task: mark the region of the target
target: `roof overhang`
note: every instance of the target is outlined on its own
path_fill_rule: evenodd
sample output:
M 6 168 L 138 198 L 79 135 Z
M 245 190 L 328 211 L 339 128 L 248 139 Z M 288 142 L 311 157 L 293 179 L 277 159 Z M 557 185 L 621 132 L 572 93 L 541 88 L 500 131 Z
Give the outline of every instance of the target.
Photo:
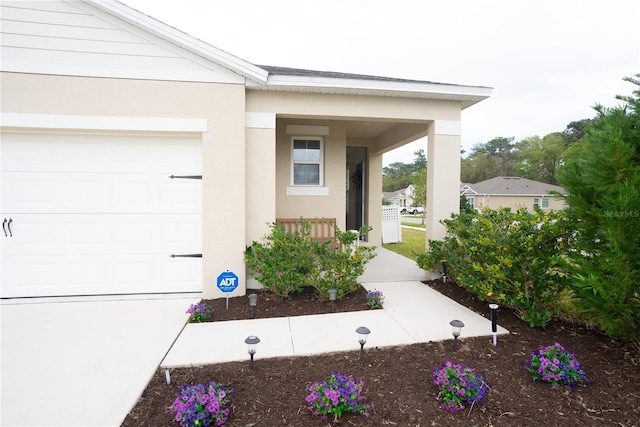
M 373 79 L 369 80 L 360 78 L 339 78 L 316 76 L 301 76 L 270 74 L 266 85 L 253 83 L 247 83 L 248 89 L 282 92 L 292 92 L 339 95 L 375 96 L 426 99 L 443 100 L 461 102 L 463 109 L 490 97 L 493 89 L 488 87 L 470 86 L 414 81 L 377 80 Z
M 460 102 L 462 110 L 490 97 L 493 89 L 489 87 L 458 85 L 415 80 L 400 79 L 352 74 L 271 67 L 255 65 L 230 54 L 115 0 L 81 0 L 86 4 L 123 21 L 137 28 L 215 64 L 228 69 L 246 78 L 246 89 L 282 92 L 291 92 L 323 94 L 392 97 L 442 100 Z

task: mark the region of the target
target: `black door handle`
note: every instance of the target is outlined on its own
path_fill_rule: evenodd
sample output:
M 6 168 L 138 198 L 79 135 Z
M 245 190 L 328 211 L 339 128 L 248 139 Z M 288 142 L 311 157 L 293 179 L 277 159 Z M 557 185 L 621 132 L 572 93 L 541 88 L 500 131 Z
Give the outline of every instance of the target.
M 3 231 L 5 235 L 5 237 L 9 236 L 7 234 L 6 227 L 5 229 L 7 222 L 8 222 L 6 218 L 4 218 L 2 225 Z
M 9 232 L 9 236 L 12 237 L 11 223 L 13 222 L 12 218 L 10 218 L 8 222 L 7 227 Z

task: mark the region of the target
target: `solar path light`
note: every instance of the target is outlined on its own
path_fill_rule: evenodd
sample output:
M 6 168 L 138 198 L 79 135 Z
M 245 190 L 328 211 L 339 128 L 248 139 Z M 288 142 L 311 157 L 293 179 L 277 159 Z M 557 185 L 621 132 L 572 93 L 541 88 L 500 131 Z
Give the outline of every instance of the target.
M 364 344 L 366 343 L 368 335 L 370 334 L 370 330 L 366 327 L 362 326 L 356 329 L 356 333 L 358 334 L 358 341 L 360 345 L 360 360 L 363 360 L 364 356 Z
M 459 320 L 453 320 L 449 323 L 452 327 L 452 334 L 454 338 L 453 349 L 455 352 L 457 349 L 457 340 L 460 335 L 461 331 L 461 328 L 465 326 L 463 322 Z
M 254 356 L 256 352 L 257 345 L 260 341 L 260 339 L 256 336 L 250 336 L 245 339 L 245 343 L 247 344 L 248 348 L 248 352 L 250 356 L 250 369 L 253 370 L 254 368 Z
M 335 302 L 337 294 L 337 290 L 335 289 L 329 289 L 328 291 L 329 297 L 330 302 L 331 300 L 331 312 L 334 313 L 335 311 Z
M 250 307 L 251 309 L 251 318 L 254 319 L 255 317 L 255 311 L 257 303 L 258 297 L 258 295 L 256 294 L 252 294 L 248 295 Z
M 442 279 L 443 283 L 446 283 L 447 277 L 447 269 L 446 262 L 444 259 L 442 262 Z
M 493 346 L 497 346 L 497 312 L 499 307 L 498 304 L 489 304 L 489 307 L 491 311 L 492 332 L 493 340 Z

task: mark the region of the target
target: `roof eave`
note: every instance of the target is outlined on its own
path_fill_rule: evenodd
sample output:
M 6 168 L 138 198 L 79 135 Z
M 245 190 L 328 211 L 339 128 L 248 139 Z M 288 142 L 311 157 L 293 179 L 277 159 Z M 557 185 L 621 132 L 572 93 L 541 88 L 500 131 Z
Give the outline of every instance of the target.
M 389 81 L 341 78 L 336 78 L 278 75 L 269 75 L 266 85 L 256 84 L 248 85 L 248 89 L 289 92 L 316 93 L 348 95 L 388 96 L 397 97 L 447 100 L 462 102 L 463 109 L 490 97 L 493 89 L 488 87 L 468 86 L 423 82 L 399 82 Z

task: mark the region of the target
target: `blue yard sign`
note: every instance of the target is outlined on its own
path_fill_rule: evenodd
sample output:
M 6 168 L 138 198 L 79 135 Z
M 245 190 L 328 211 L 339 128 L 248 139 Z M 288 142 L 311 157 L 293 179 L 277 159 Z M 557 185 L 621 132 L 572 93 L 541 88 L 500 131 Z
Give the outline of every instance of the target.
M 220 274 L 217 278 L 217 287 L 224 293 L 228 293 L 232 292 L 237 288 L 239 283 L 238 276 L 232 272 L 227 271 Z

